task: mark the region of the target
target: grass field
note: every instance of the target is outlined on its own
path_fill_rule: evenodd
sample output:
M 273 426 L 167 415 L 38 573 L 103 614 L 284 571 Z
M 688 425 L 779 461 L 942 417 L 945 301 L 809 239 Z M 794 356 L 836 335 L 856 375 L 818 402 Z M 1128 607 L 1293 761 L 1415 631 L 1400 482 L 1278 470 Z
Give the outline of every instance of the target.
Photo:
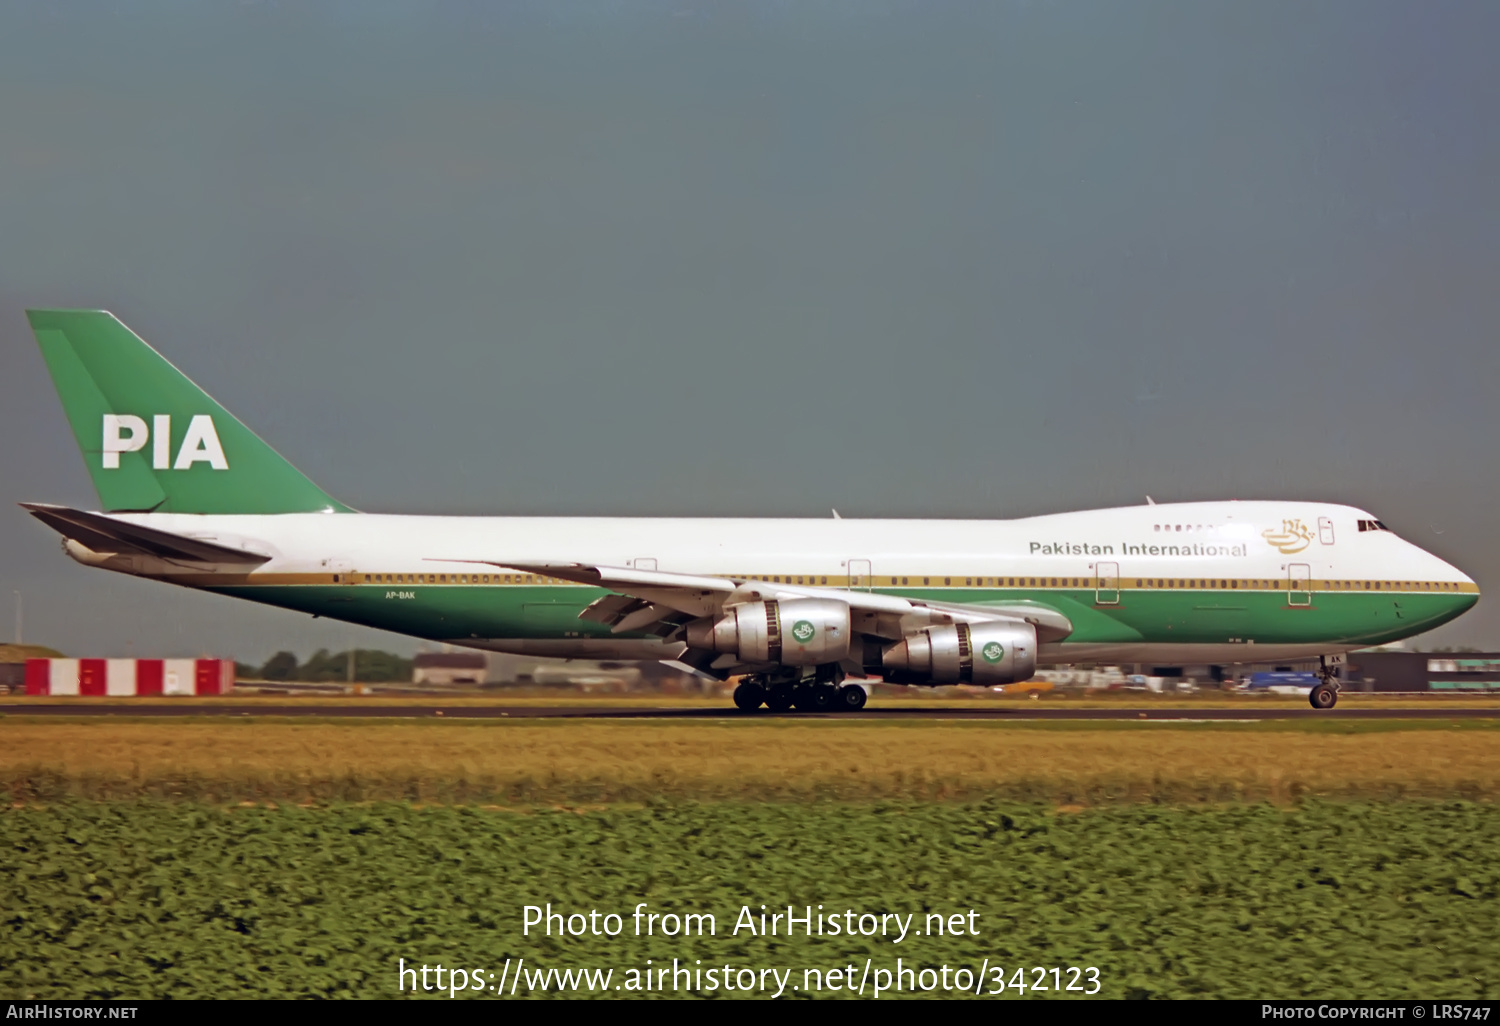
M 602 993 L 619 997 L 646 965 L 792 970 L 783 997 L 806 997 L 817 980 L 804 970 L 871 966 L 890 975 L 899 956 L 910 969 L 965 968 L 991 989 L 990 966 L 1012 985 L 1022 968 L 1096 968 L 1102 997 L 1379 998 L 1496 998 L 1500 993 L 1495 944 L 1500 819 L 1490 807 L 1461 803 L 1308 803 L 1292 810 L 1254 804 L 1171 810 L 1131 805 L 1059 815 L 1040 807 L 997 803 L 667 803 L 645 808 L 518 816 L 471 808 L 416 808 L 408 804 L 234 809 L 190 803 L 72 803 L 0 814 L 0 838 L 9 870 L 0 877 L 0 992 L 11 998 L 391 997 L 398 993 L 398 963 L 461 966 L 484 989 L 523 967 L 612 970 Z M 741 909 L 911 915 L 917 934 L 793 936 L 734 933 Z M 550 904 L 563 913 L 618 913 L 623 937 L 524 934 L 523 906 Z M 655 912 L 712 914 L 712 934 L 632 936 L 631 912 L 639 901 Z M 937 935 L 927 915 L 956 916 L 963 935 Z M 1015 990 L 1004 995 L 1053 1000 L 1070 995 Z M 589 994 L 576 983 L 541 993 Z
M 80 797 L 180 797 L 213 800 L 365 800 L 564 804 L 651 800 L 962 799 L 993 797 L 1072 804 L 1249 800 L 1291 801 L 1303 796 L 1491 799 L 1500 796 L 1500 725 L 1491 721 L 1305 721 L 1233 724 L 1036 723 L 743 720 L 700 722 L 440 721 L 393 722 L 214 720 L 137 721 L 43 720 L 0 718 L 0 782 L 16 801 Z
M 501 973 L 586 969 L 612 972 L 608 984 L 528 980 L 514 996 L 630 996 L 650 964 L 790 971 L 782 997 L 830 996 L 828 970 L 868 965 L 890 985 L 900 957 L 907 968 L 1004 969 L 1005 996 L 1053 1000 L 1075 995 L 1015 989 L 1038 981 L 1033 967 L 1097 968 L 1101 997 L 1500 998 L 1500 868 L 1500 724 L 1485 720 L 1284 721 L 1220 723 L 803 720 L 735 717 L 670 721 L 489 720 L 49 719 L 0 715 L 0 781 L 11 801 L 0 814 L 0 994 L 16 998 L 398 997 L 397 962 L 464 967 L 469 998 L 492 998 Z M 732 932 L 742 908 L 912 915 L 915 930 L 973 912 L 974 934 L 766 936 Z M 523 906 L 550 904 L 564 912 L 621 914 L 625 936 L 546 937 L 522 932 Z M 640 901 L 656 912 L 713 914 L 712 936 L 631 936 L 631 913 Z M 698 983 L 652 996 L 737 996 Z

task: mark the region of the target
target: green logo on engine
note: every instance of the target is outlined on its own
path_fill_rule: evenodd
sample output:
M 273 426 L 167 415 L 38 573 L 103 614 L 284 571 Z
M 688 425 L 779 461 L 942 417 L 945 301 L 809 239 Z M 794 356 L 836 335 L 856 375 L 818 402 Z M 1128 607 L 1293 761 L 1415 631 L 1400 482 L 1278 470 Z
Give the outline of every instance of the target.
M 797 643 L 805 645 L 812 641 L 816 633 L 816 628 L 810 621 L 800 620 L 794 623 L 791 632 L 793 638 Z
M 990 642 L 983 647 L 981 651 L 981 655 L 987 662 L 992 664 L 997 663 L 1004 657 L 1004 648 L 999 642 Z

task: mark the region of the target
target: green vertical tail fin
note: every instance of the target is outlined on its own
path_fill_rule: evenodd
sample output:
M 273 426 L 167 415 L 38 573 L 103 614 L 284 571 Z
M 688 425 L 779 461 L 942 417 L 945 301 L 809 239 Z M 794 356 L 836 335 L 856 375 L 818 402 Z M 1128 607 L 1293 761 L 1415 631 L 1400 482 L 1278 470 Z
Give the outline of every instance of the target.
M 26 312 L 105 511 L 144 511 L 213 514 L 261 514 L 352 510 L 330 497 L 109 312 L 89 310 L 31 310 Z

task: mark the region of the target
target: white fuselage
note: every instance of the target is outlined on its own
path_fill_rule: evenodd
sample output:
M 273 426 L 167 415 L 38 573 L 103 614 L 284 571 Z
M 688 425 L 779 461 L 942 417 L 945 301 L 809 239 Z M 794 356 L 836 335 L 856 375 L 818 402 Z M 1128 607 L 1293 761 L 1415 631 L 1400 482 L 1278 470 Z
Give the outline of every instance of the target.
M 1446 589 L 1478 597 L 1473 580 L 1440 559 L 1380 527 L 1369 513 L 1346 506 L 1298 502 L 1230 501 L 1154 505 L 1065 513 L 1010 520 L 709 519 L 448 517 L 369 514 L 195 515 L 121 514 L 118 519 L 268 555 L 270 560 L 239 580 L 244 585 L 335 582 L 388 583 L 397 602 L 404 583 L 469 585 L 494 572 L 497 587 L 513 583 L 503 568 L 517 564 L 595 564 L 717 576 L 754 577 L 833 588 L 871 588 L 926 595 L 952 593 L 958 602 L 1024 590 L 1032 598 L 1078 593 L 1082 581 L 1096 611 L 1110 617 L 1122 603 L 1109 595 L 1111 583 L 1124 594 L 1171 591 L 1200 597 L 1244 587 L 1246 594 L 1317 588 L 1334 605 L 1339 588 Z M 1043 650 L 1043 661 L 1124 660 L 1190 663 L 1289 659 L 1346 650 L 1348 630 L 1330 624 L 1329 633 L 1256 646 L 1255 636 L 1176 642 L 1170 623 L 1157 630 L 1135 625 L 1132 636 L 1086 630 L 1080 621 L 1077 636 Z M 656 639 L 484 636 L 482 632 L 442 639 L 484 648 L 567 656 L 655 658 L 672 654 Z M 211 572 L 187 578 L 168 565 L 139 562 L 111 567 L 212 588 L 219 583 Z

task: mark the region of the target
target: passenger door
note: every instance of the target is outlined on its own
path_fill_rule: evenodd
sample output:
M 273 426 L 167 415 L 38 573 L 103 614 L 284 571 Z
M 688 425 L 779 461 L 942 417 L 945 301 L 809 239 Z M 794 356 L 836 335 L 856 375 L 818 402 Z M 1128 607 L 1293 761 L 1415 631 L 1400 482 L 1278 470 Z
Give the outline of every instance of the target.
M 1310 578 L 1310 564 L 1294 563 L 1286 566 L 1288 574 L 1288 605 L 1295 607 L 1306 607 L 1311 605 Z
M 1117 562 L 1101 562 L 1090 566 L 1096 579 L 1096 605 L 1114 605 L 1119 603 L 1119 567 Z

